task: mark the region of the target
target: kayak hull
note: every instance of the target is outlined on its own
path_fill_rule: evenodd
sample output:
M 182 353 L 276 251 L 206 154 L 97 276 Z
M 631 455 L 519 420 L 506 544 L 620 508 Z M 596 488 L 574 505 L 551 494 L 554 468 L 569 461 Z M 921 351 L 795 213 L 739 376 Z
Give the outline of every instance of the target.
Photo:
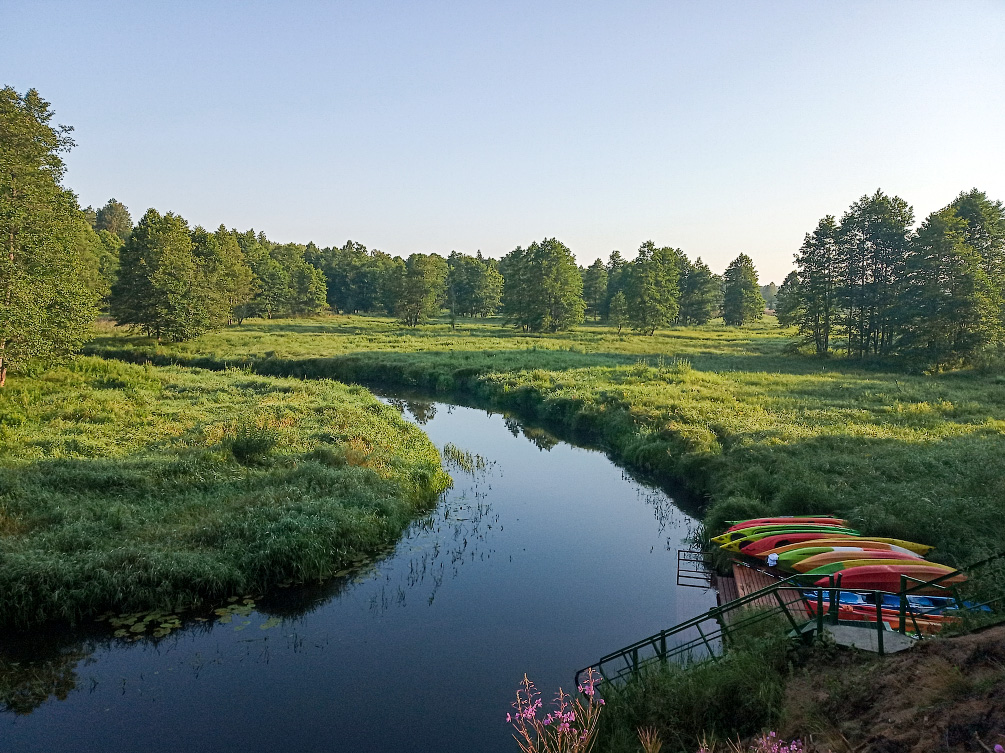
M 804 573 L 810 576 L 819 576 L 828 575 L 849 570 L 849 569 L 876 565 L 884 565 L 893 564 L 890 559 L 874 558 L 864 558 L 860 559 L 846 559 L 819 566 Z M 937 563 L 913 560 L 910 566 L 929 570 L 933 573 L 929 578 L 936 578 L 940 574 L 955 572 L 953 568 Z
M 741 552 L 746 555 L 755 556 L 770 553 L 778 553 L 778 548 L 791 545 L 810 546 L 807 542 L 816 542 L 821 540 L 820 533 L 803 533 L 799 534 L 778 534 L 760 539 L 742 547 Z M 860 537 L 849 534 L 831 534 L 825 537 L 829 540 L 852 539 L 858 540 Z
M 759 525 L 770 525 L 774 524 L 787 525 L 815 524 L 846 527 L 849 521 L 829 516 L 803 517 L 792 516 L 794 517 L 781 516 L 779 517 L 768 517 L 736 522 L 727 529 L 728 532 Z
M 858 531 L 841 526 L 818 524 L 793 524 L 771 524 L 752 526 L 728 531 L 710 539 L 713 544 L 725 545 L 744 539 L 755 540 L 751 537 L 761 538 L 774 534 L 790 532 L 795 533 L 809 532 L 836 533 L 848 533 L 857 534 Z
M 791 570 L 802 573 L 809 572 L 817 568 L 852 559 L 893 560 L 901 560 L 915 562 L 923 562 L 919 555 L 912 552 L 904 552 L 885 550 L 872 550 L 862 547 L 833 547 L 822 551 L 818 548 L 797 549 L 780 555 L 778 565 Z
M 902 542 L 896 539 L 887 539 L 856 537 L 828 537 L 824 539 L 813 540 L 813 546 L 845 546 L 849 545 L 872 550 L 896 551 L 908 553 L 923 554 L 932 548 L 910 542 Z M 781 555 L 788 551 L 807 546 L 807 543 L 796 543 L 766 551 L 757 556 L 765 557 L 769 554 L 774 553 Z M 905 547 L 899 544 L 912 544 L 917 548 L 921 548 L 926 551 L 921 552 Z M 746 554 L 748 550 L 741 550 Z M 853 541 L 849 544 L 849 538 Z
M 834 584 L 843 589 L 854 590 L 882 591 L 889 593 L 900 593 L 902 575 L 926 582 L 940 577 L 940 573 L 929 568 L 908 563 L 899 563 L 886 565 L 871 565 L 845 569 L 831 575 L 822 577 L 815 581 L 815 585 L 826 588 Z M 945 588 L 965 582 L 966 576 L 962 574 L 943 579 L 938 585 L 923 589 L 913 590 L 920 585 L 913 581 L 908 581 L 908 585 L 914 593 L 943 593 Z

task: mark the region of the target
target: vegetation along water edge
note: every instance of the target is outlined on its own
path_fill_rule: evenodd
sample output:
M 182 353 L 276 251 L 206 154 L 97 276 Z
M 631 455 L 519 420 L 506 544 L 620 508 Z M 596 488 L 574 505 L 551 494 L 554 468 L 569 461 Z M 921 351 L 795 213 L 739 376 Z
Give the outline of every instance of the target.
M 621 461 L 635 468 L 685 482 L 708 499 L 704 519 L 709 529 L 721 529 L 724 521 L 765 515 L 833 512 L 874 534 L 918 540 L 935 545 L 934 559 L 958 566 L 998 550 L 1002 503 L 995 490 L 1005 471 L 1005 384 L 1001 377 L 975 370 L 933 374 L 914 373 L 842 359 L 821 360 L 791 352 L 791 336 L 768 319 L 739 329 L 715 324 L 664 329 L 651 337 L 618 334 L 610 325 L 581 326 L 576 332 L 529 336 L 484 320 L 468 320 L 453 328 L 444 322 L 405 328 L 388 317 L 328 317 L 305 320 L 254 321 L 184 343 L 162 344 L 108 327 L 87 349 L 93 354 L 133 361 L 224 369 L 239 367 L 263 375 L 339 379 L 373 385 L 419 388 L 438 393 L 463 392 L 533 419 L 549 421 L 592 433 Z
M 0 394 L 0 529 L 5 543 L 0 556 L 0 624 L 23 627 L 54 619 L 71 622 L 107 610 L 122 612 L 175 608 L 240 593 L 256 593 L 279 583 L 322 580 L 395 544 L 405 526 L 449 484 L 436 449 L 423 432 L 362 388 L 324 380 L 306 381 L 178 368 L 155 368 L 84 358 L 9 385 Z

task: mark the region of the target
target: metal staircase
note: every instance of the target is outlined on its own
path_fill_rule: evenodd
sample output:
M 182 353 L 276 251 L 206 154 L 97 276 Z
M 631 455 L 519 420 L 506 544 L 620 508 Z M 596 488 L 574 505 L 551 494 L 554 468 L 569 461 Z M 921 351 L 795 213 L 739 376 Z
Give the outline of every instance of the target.
M 828 588 L 802 585 L 806 576 L 796 575 L 712 609 L 698 616 L 636 642 L 607 655 L 576 673 L 577 687 L 583 674 L 591 668 L 600 674 L 603 682 L 618 683 L 647 668 L 674 662 L 680 665 L 706 660 L 718 660 L 733 640 L 756 625 L 773 621 L 789 630 L 789 637 L 808 640 L 827 631 L 837 643 L 876 651 L 879 655 L 906 647 L 914 640 L 923 638 L 933 611 L 917 607 L 909 597 L 936 592 L 953 598 L 956 604 L 954 614 L 960 616 L 983 609 L 1005 598 L 1001 596 L 979 603 L 964 602 L 955 587 L 945 587 L 942 583 L 963 571 L 957 570 L 926 581 L 902 575 L 896 609 L 884 605 L 885 592 L 855 590 L 857 594 L 871 595 L 876 610 L 872 618 L 851 621 L 841 618 L 840 577 L 832 577 Z M 965 568 L 970 574 L 1005 556 L 1005 551 Z

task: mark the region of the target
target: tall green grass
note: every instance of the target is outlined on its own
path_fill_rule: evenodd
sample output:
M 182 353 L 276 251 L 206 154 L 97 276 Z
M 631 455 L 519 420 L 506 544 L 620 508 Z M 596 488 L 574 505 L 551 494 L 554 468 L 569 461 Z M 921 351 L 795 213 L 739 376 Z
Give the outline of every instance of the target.
M 436 449 L 422 432 L 364 390 L 325 380 L 310 382 L 176 368 L 152 368 L 83 357 L 69 366 L 12 381 L 0 393 L 0 625 L 26 626 L 52 619 L 73 621 L 106 610 L 170 609 L 231 594 L 254 592 L 280 582 L 319 580 L 393 543 L 410 520 L 449 483 Z
M 175 363 L 221 369 L 237 365 L 260 374 L 335 379 L 445 393 L 460 392 L 533 418 L 592 434 L 628 466 L 683 481 L 708 500 L 704 519 L 710 529 L 720 529 L 727 520 L 767 514 L 837 513 L 869 533 L 919 540 L 937 546 L 933 558 L 959 566 L 1000 549 L 1005 506 L 1000 490 L 1005 474 L 1005 377 L 973 372 L 927 375 L 876 368 L 838 359 L 820 360 L 791 351 L 791 337 L 768 321 L 742 329 L 716 325 L 660 331 L 655 337 L 619 336 L 610 328 L 595 325 L 555 336 L 526 336 L 492 321 L 464 321 L 455 331 L 443 322 L 407 329 L 386 318 L 331 317 L 306 320 L 254 321 L 169 348 L 107 328 L 90 347 L 93 353 L 140 362 Z
M 633 677 L 624 685 L 616 688 L 603 686 L 606 704 L 602 713 L 598 737 L 598 753 L 638 753 L 638 729 L 649 728 L 657 731 L 667 753 L 695 753 L 703 740 L 723 742 L 753 735 L 776 723 L 783 710 L 786 683 L 789 673 L 791 646 L 783 631 L 742 640 L 717 660 L 707 659 L 684 665 L 673 663 L 658 665 Z

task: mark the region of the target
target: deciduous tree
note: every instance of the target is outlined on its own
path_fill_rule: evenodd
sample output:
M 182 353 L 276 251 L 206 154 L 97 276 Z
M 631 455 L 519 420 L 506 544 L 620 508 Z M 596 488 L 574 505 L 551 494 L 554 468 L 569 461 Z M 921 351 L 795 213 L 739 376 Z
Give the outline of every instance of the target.
M 679 284 L 679 270 L 682 256 L 679 251 L 668 247 L 657 248 L 652 241 L 648 241 L 640 247 L 637 257 L 628 265 L 625 285 L 629 306 L 629 319 L 636 332 L 653 335 L 656 329 L 667 326 L 676 320 L 679 310 L 680 295 Z
M 0 386 L 5 385 L 7 374 L 23 369 L 32 362 L 49 364 L 72 353 L 88 338 L 100 293 L 87 285 L 87 275 L 81 274 L 93 261 L 80 255 L 86 251 L 80 240 L 87 223 L 72 193 L 61 186 L 65 166 L 60 155 L 73 146 L 69 128 L 52 124 L 53 113 L 49 104 L 33 89 L 20 96 L 12 87 L 0 89 Z

